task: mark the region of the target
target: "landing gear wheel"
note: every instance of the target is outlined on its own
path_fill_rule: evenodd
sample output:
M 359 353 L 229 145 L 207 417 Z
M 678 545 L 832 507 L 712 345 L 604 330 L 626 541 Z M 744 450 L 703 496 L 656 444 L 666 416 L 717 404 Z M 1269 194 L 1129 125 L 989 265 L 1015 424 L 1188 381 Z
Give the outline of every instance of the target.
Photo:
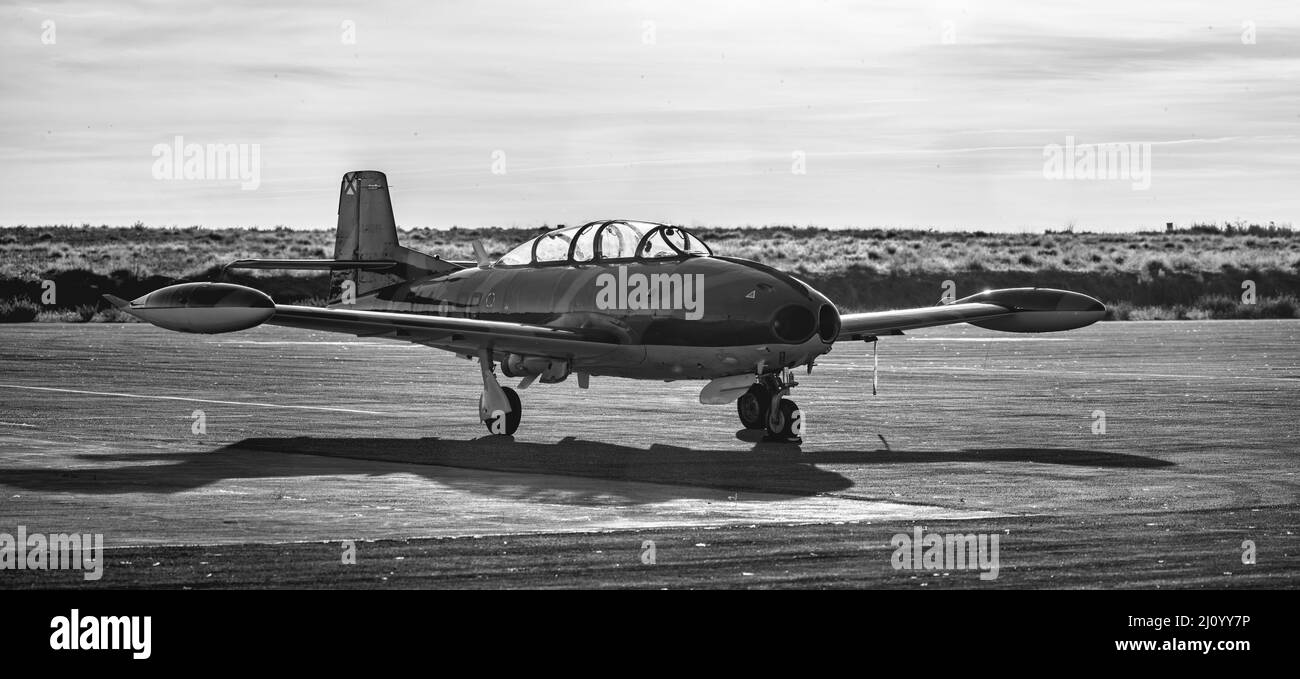
M 766 428 L 767 411 L 771 398 L 771 393 L 764 385 L 755 384 L 737 400 L 737 409 L 740 421 L 746 429 L 757 430 L 762 430 Z
M 803 429 L 803 421 L 802 414 L 797 405 L 791 400 L 782 398 L 776 409 L 767 416 L 766 427 L 770 438 L 783 441 L 801 440 Z
M 502 414 L 498 411 L 491 417 L 485 418 L 483 421 L 489 432 L 493 434 L 513 435 L 517 430 L 521 422 L 522 414 L 521 400 L 514 389 L 507 387 L 501 387 L 510 404 L 511 412 Z M 480 396 L 480 410 L 482 407 L 482 397 Z

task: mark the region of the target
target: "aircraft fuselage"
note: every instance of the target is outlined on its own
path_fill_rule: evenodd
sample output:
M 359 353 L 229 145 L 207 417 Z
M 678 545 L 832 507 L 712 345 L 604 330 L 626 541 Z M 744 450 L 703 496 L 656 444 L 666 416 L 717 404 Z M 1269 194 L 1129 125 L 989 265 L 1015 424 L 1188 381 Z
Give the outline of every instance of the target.
M 608 353 L 597 356 L 551 358 L 572 359 L 571 370 L 596 375 L 668 379 L 706 379 L 754 372 L 760 361 L 769 370 L 802 365 L 829 351 L 839 329 L 839 313 L 825 296 L 793 277 L 757 263 L 730 258 L 695 256 L 683 259 L 471 268 L 403 283 L 357 297 L 354 308 L 588 329 L 611 337 Z M 348 308 L 339 298 L 330 307 Z

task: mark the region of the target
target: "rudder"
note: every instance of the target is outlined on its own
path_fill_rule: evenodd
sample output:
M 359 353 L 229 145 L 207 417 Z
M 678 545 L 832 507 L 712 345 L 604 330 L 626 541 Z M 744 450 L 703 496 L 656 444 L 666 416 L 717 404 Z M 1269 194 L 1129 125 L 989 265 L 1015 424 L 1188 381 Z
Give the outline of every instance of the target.
M 344 282 L 350 280 L 356 283 L 353 292 L 359 296 L 427 275 L 450 272 L 460 268 L 438 258 L 405 248 L 399 245 L 387 178 L 382 171 L 353 171 L 345 174 L 341 182 L 334 259 L 357 261 L 393 261 L 397 264 L 390 269 L 381 271 L 353 270 L 336 271 L 331 277 L 331 303 L 340 303 Z

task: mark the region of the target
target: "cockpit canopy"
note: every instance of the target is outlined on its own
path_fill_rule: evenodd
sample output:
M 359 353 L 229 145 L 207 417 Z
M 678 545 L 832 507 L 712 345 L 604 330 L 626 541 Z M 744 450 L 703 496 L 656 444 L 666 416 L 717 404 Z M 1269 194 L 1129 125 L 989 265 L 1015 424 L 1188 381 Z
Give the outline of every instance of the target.
M 541 235 L 513 249 L 498 261 L 496 265 L 511 266 L 550 264 L 578 264 L 596 261 L 676 259 L 691 256 L 709 256 L 713 253 L 702 241 L 680 227 L 639 221 L 610 220 L 554 230 Z

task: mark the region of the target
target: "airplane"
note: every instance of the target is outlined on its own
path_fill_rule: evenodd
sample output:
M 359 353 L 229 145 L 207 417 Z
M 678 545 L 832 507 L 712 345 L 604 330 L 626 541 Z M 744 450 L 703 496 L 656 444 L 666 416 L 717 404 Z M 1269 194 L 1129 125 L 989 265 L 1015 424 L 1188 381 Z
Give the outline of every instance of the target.
M 873 342 L 914 329 L 962 322 L 1000 331 L 1031 333 L 1073 330 L 1103 319 L 1104 304 L 1082 293 L 1044 288 L 996 289 L 930 307 L 842 314 L 827 297 L 794 276 L 758 262 L 714 254 L 704 242 L 680 226 L 616 219 L 545 231 L 492 262 L 481 243 L 473 243 L 477 261 L 452 261 L 399 246 L 387 177 L 380 171 L 353 171 L 342 176 L 333 260 L 254 259 L 231 262 L 222 272 L 234 269 L 290 269 L 331 271 L 330 298 L 326 308 L 278 304 L 258 289 L 227 282 L 190 282 L 165 287 L 130 301 L 104 295 L 117 308 L 162 328 L 189 333 L 231 333 L 264 324 L 402 340 L 448 351 L 478 362 L 483 385 L 478 415 L 491 434 L 513 435 L 521 424 L 522 406 L 517 390 L 501 385 L 497 373 L 521 380 L 516 387 L 564 382 L 571 374 L 583 390 L 592 376 L 670 381 L 708 380 L 700 394 L 701 404 L 735 404 L 743 427 L 762 431 L 767 440 L 802 442 L 803 415 L 790 396 L 797 366 L 808 370 L 839 341 Z

